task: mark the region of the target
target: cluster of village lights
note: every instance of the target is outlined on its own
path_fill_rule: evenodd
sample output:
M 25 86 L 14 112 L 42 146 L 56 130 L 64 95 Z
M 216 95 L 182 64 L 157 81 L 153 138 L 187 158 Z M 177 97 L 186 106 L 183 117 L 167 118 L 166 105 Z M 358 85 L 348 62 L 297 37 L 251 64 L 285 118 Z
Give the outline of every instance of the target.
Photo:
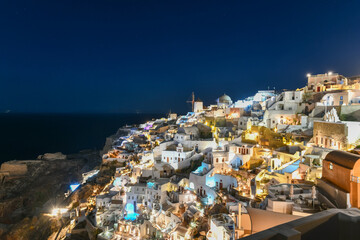
M 311 77 L 311 73 L 307 73 L 306 75 L 307 77 Z M 331 75 L 334 73 L 331 71 L 330 71 L 326 74 Z

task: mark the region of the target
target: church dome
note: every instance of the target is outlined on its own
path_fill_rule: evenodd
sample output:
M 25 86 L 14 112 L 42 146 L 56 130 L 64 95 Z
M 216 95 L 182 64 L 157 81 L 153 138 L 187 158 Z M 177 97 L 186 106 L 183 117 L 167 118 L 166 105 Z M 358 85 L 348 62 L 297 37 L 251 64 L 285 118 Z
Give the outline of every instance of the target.
M 224 94 L 224 95 L 218 98 L 218 103 L 224 103 L 228 104 L 232 103 L 232 101 L 230 97 L 228 95 Z

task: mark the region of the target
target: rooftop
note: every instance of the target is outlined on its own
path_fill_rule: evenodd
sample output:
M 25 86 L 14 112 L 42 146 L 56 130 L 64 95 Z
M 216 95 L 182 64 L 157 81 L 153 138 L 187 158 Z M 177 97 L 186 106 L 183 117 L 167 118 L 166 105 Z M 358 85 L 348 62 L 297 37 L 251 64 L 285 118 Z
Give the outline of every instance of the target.
M 360 155 L 358 155 L 350 153 L 343 151 L 336 150 L 327 154 L 325 158 L 326 161 L 329 161 L 336 164 L 349 169 L 353 169 L 356 162 L 360 159 Z

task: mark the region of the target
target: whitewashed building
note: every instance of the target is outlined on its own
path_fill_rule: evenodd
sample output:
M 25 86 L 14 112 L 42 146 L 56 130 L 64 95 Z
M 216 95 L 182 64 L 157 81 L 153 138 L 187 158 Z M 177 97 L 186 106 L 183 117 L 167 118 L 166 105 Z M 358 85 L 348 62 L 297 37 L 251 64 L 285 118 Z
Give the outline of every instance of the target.
M 182 169 L 190 166 L 190 159 L 194 154 L 194 150 L 186 148 L 183 147 L 181 143 L 179 143 L 175 150 L 166 150 L 162 151 L 161 161 L 162 159 L 162 161 L 167 163 L 172 166 L 175 170 Z

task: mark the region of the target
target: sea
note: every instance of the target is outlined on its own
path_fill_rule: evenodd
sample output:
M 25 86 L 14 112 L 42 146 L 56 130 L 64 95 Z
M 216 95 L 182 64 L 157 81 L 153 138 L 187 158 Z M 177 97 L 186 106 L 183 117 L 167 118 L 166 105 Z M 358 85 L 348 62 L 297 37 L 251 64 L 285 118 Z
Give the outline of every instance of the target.
M 106 137 L 116 133 L 119 128 L 125 125 L 138 124 L 154 119 L 164 117 L 164 114 L 67 114 L 31 114 L 5 113 L 0 115 L 0 164 L 6 161 L 13 160 L 27 160 L 36 159 L 37 156 L 45 153 L 60 152 L 67 154 L 76 153 L 82 150 L 89 149 L 101 150 L 105 143 Z

